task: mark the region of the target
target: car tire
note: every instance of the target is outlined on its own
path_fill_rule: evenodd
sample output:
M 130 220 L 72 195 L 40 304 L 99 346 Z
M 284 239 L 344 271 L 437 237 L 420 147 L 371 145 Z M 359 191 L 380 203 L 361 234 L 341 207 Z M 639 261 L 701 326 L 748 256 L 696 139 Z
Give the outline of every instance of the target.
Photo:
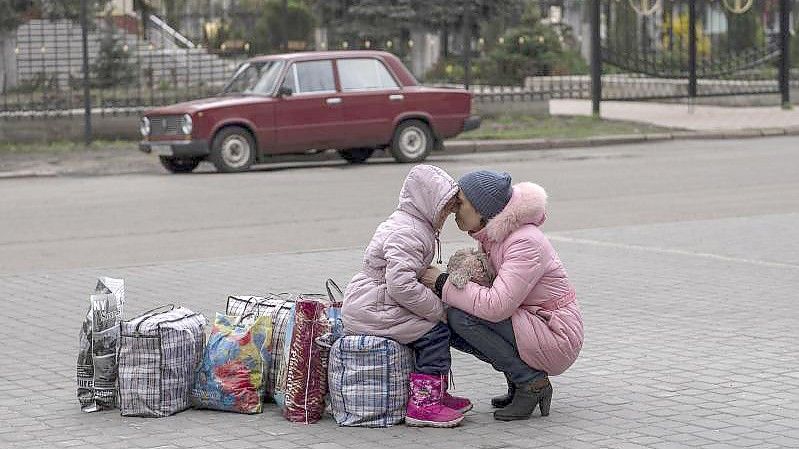
M 395 160 L 402 163 L 412 163 L 424 161 L 432 150 L 435 143 L 435 137 L 427 124 L 419 120 L 406 120 L 399 124 L 396 129 L 390 147 L 390 151 Z
M 354 149 L 344 150 L 339 150 L 339 154 L 343 159 L 352 164 L 359 164 L 363 163 L 371 157 L 375 150 L 376 149 L 370 148 L 358 148 Z
M 218 171 L 226 173 L 247 171 L 255 161 L 256 147 L 254 139 L 249 131 L 243 127 L 235 126 L 228 126 L 219 131 L 213 139 L 209 158 Z
M 159 156 L 160 164 L 171 173 L 191 173 L 199 164 L 202 158 L 180 158 L 165 156 Z

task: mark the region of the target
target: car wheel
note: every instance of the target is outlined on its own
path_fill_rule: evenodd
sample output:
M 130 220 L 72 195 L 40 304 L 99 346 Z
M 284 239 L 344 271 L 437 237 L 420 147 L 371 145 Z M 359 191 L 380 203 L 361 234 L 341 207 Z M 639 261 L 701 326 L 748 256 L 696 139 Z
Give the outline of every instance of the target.
M 214 165 L 219 172 L 240 172 L 248 170 L 254 162 L 256 150 L 255 142 L 249 131 L 244 128 L 237 126 L 230 126 L 223 129 L 217 133 L 213 140 L 209 159 Z
M 172 173 L 191 173 L 199 164 L 202 158 L 178 158 L 166 156 L 159 156 L 159 159 L 163 167 Z
M 363 163 L 371 157 L 375 150 L 376 149 L 370 148 L 356 148 L 358 149 L 339 150 L 339 155 L 345 160 L 350 163 L 354 164 L 358 164 Z
M 429 126 L 425 123 L 419 120 L 408 120 L 399 124 L 395 131 L 390 148 L 391 154 L 398 162 L 405 163 L 411 163 L 423 161 L 433 149 L 435 139 Z

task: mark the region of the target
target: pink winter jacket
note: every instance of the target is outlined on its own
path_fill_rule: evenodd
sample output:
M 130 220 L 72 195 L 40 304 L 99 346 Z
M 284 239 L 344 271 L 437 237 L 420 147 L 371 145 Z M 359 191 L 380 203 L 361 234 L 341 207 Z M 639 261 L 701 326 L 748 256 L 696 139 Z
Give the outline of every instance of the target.
M 365 253 L 362 267 L 347 286 L 342 307 L 342 318 L 346 333 L 381 336 L 391 338 L 403 344 L 417 340 L 432 329 L 445 315 L 443 303 L 433 291 L 423 285 L 418 279 L 433 260 L 437 235 L 434 225 L 435 218 L 445 205 L 459 191 L 456 182 L 441 169 L 428 165 L 418 165 L 411 170 L 402 187 L 397 209 L 386 221 L 379 225 Z
M 501 213 L 489 221 L 485 227 L 472 235 L 488 255 L 497 276 L 490 288 L 470 282 L 460 290 L 447 281 L 443 290 L 443 300 L 448 304 L 487 321 L 496 322 L 511 318 L 520 356 L 529 366 L 552 375 L 562 374 L 576 359 L 583 344 L 583 325 L 581 312 L 565 270 L 556 252 L 539 228 L 546 218 L 546 192 L 540 186 L 530 183 L 521 183 L 514 186 L 511 200 Z

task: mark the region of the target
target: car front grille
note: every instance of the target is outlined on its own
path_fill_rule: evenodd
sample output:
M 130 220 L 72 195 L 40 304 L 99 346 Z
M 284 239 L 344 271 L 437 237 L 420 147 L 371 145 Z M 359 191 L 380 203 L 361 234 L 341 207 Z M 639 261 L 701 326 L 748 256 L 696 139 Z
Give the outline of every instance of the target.
M 171 135 L 183 134 L 180 130 L 182 123 L 182 115 L 166 115 L 162 116 L 155 116 L 149 117 L 151 129 L 150 136 Z

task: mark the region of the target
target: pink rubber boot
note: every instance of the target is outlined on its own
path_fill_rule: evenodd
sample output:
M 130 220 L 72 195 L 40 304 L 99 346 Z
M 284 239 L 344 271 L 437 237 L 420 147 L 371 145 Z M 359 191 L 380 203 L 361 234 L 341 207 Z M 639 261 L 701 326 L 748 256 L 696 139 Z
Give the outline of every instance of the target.
M 406 424 L 410 426 L 447 428 L 457 426 L 465 417 L 459 412 L 443 405 L 442 400 L 443 395 L 442 376 L 430 375 L 419 373 L 410 373 L 410 395 L 407 407 Z
M 447 375 L 444 375 L 442 380 L 443 386 L 443 393 L 442 404 L 447 407 L 463 414 L 469 411 L 473 408 L 473 405 L 469 399 L 462 397 L 449 395 L 448 391 L 449 379 Z

